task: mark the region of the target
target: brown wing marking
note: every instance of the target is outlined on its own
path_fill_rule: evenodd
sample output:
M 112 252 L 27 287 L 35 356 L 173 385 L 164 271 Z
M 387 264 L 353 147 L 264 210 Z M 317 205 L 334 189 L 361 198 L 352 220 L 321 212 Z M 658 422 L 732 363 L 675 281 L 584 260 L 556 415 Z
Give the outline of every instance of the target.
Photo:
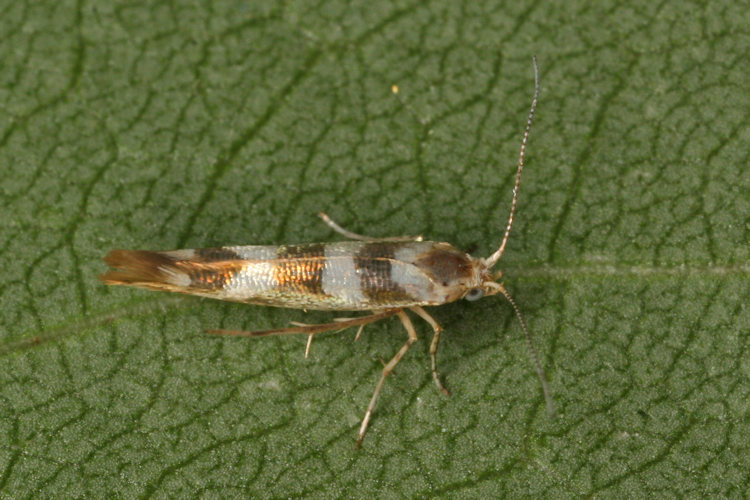
M 138 250 L 112 250 L 102 259 L 112 268 L 104 274 L 99 276 L 100 280 L 107 284 L 114 285 L 129 285 L 159 290 L 175 290 L 174 279 L 169 273 L 170 269 L 177 271 L 174 267 L 175 260 L 158 252 Z
M 188 293 L 217 291 L 222 289 L 242 267 L 242 261 L 232 261 L 205 263 L 188 260 L 181 260 L 177 257 L 168 253 L 139 250 L 112 250 L 104 257 L 104 261 L 113 268 L 98 278 L 105 283 L 112 285 L 127 285 L 156 290 Z

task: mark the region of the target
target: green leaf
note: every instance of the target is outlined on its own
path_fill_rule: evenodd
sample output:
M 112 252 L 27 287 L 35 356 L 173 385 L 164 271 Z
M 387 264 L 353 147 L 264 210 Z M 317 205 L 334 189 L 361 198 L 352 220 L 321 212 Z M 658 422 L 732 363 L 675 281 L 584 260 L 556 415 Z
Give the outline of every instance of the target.
M 750 380 L 750 220 L 748 39 L 749 11 L 738 2 L 591 2 L 479 4 L 475 2 L 220 2 L 160 3 L 6 2 L 0 9 L 0 262 L 0 488 L 4 497 L 452 497 L 737 497 L 749 490 Z M 506 220 L 520 140 L 533 89 L 532 53 L 540 59 L 542 90 L 512 238 L 501 264 L 505 282 L 526 316 L 551 386 L 559 417 L 549 419 L 527 346 L 509 304 L 497 297 L 431 309 L 444 330 L 437 364 L 452 397 L 440 395 L 429 376 L 429 326 L 418 322 L 420 338 L 386 382 L 361 451 L 353 451 L 358 427 L 383 365 L 406 340 L 396 319 L 369 326 L 355 344 L 353 331 L 319 336 L 304 360 L 305 337 L 250 339 L 209 337 L 209 328 L 265 329 L 300 321 L 329 321 L 334 315 L 239 305 L 101 285 L 102 257 L 111 248 L 173 249 L 232 244 L 277 244 L 341 239 L 314 216 L 321 209 L 350 230 L 376 236 L 422 234 L 486 256 L 498 246 Z

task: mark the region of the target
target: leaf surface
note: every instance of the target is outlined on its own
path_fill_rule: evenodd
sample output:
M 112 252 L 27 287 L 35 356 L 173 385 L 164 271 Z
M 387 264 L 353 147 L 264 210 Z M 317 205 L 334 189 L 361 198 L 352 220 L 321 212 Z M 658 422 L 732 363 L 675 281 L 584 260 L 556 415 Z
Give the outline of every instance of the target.
M 750 231 L 748 11 L 736 3 L 537 2 L 526 6 L 447 2 L 198 2 L 179 4 L 44 2 L 33 5 L 8 1 L 0 10 L 0 264 L 5 274 L 0 293 L 0 489 L 6 497 L 254 497 L 550 497 L 741 496 L 748 488 L 750 418 L 750 280 Z M 533 332 L 559 413 L 549 420 L 528 349 L 510 306 L 497 297 L 432 309 L 444 329 L 437 363 L 452 397 L 436 392 L 429 372 L 429 326 L 418 324 L 420 338 L 386 383 L 361 451 L 353 451 L 358 426 L 383 365 L 406 340 L 397 320 L 369 326 L 356 344 L 353 331 L 318 337 L 305 361 L 305 337 L 257 339 L 219 338 L 202 333 L 211 328 L 267 329 L 293 321 L 330 322 L 329 314 L 246 306 L 101 285 L 102 257 L 111 248 L 175 249 L 233 244 L 276 244 L 339 240 L 314 214 L 323 209 L 349 230 L 374 236 L 421 234 L 486 256 L 498 246 L 507 216 L 520 139 L 533 90 L 532 54 L 539 56 L 543 90 L 531 138 L 516 223 L 501 269 Z

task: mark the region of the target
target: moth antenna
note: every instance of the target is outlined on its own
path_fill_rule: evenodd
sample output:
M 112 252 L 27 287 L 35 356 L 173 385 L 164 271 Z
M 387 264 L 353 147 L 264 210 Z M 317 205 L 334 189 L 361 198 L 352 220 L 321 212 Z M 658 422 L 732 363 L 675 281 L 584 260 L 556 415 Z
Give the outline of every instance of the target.
M 526 146 L 533 120 L 539 93 L 539 74 L 536 56 L 533 56 L 533 60 L 535 83 L 535 87 L 534 94 L 525 130 L 523 135 L 514 187 L 510 213 L 504 236 L 501 244 L 497 251 L 485 260 L 485 264 L 489 268 L 494 266 L 503 254 L 510 234 L 514 219 L 517 203 L 519 189 L 524 162 Z
M 520 323 L 527 341 L 528 346 L 531 352 L 536 371 L 541 383 L 548 413 L 551 418 L 555 419 L 555 411 L 554 404 L 548 386 L 545 374 L 542 368 L 537 351 L 534 346 L 531 335 L 524 318 L 520 310 L 515 301 L 508 291 L 499 283 L 501 292 L 512 306 Z

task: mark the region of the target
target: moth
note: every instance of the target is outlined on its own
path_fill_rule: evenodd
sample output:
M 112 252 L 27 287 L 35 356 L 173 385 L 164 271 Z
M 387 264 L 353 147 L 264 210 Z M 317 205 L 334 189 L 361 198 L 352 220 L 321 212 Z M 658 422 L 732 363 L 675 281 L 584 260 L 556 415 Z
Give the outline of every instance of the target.
M 438 376 L 436 356 L 442 328 L 423 307 L 441 305 L 461 299 L 474 301 L 486 296 L 501 294 L 507 299 L 516 314 L 526 338 L 549 412 L 554 413 L 548 385 L 526 323 L 516 302 L 501 282 L 502 272 L 492 270 L 504 253 L 514 220 L 526 148 L 539 94 L 539 71 L 534 57 L 534 93 L 521 144 L 509 217 L 501 244 L 488 258 L 475 258 L 448 243 L 425 241 L 420 237 L 373 238 L 350 232 L 340 226 L 324 213 L 319 214 L 325 223 L 348 240 L 343 242 L 272 246 L 235 246 L 167 251 L 112 250 L 103 259 L 112 268 L 100 277 L 105 284 L 126 285 L 153 290 L 175 292 L 237 302 L 310 310 L 351 311 L 371 311 L 368 315 L 351 318 L 337 318 L 330 323 L 314 324 L 293 323 L 292 327 L 260 331 L 210 330 L 215 334 L 254 337 L 289 334 L 308 334 L 306 357 L 314 335 L 358 326 L 357 339 L 365 325 L 393 316 L 398 316 L 407 333 L 407 341 L 384 366 L 360 426 L 355 448 L 360 447 L 385 380 L 418 337 L 406 309 L 425 320 L 433 330 L 430 352 L 432 378 L 440 391 L 449 394 Z

